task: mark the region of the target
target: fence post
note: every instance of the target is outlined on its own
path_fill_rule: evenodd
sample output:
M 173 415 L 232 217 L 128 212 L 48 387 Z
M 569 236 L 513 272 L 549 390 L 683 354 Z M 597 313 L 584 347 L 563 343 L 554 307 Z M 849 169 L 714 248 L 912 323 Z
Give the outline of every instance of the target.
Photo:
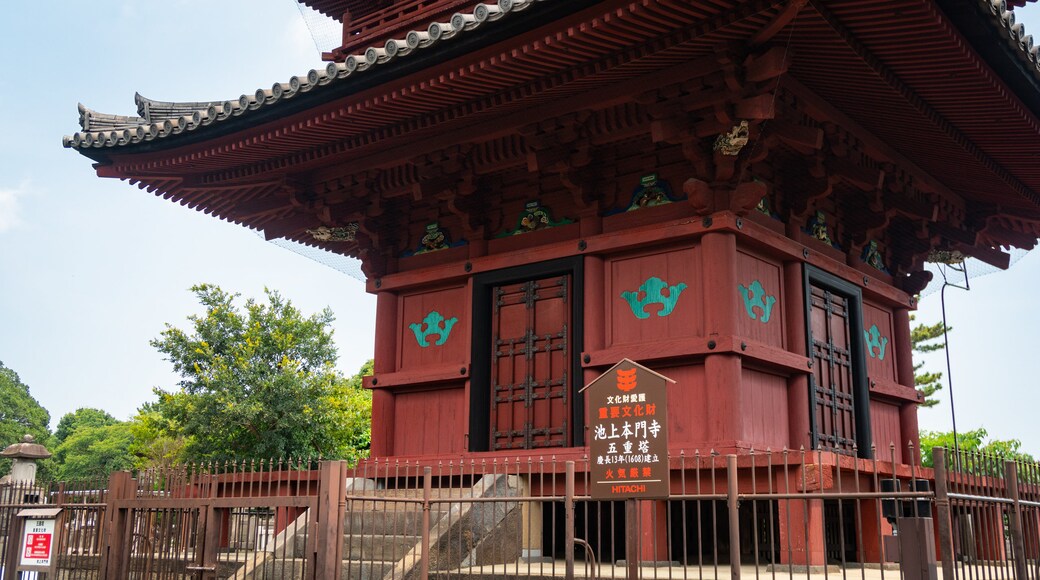
M 1005 463 L 1005 480 L 1009 497 L 1013 502 L 1013 506 L 1010 521 L 1010 530 L 1012 542 L 1014 560 L 1015 578 L 1028 579 L 1027 555 L 1025 549 L 1022 522 L 1022 514 L 1019 493 L 1019 482 L 1016 462 L 1008 459 Z
M 341 573 L 342 563 L 344 511 L 346 476 L 346 461 L 324 461 L 320 463 L 316 524 L 316 536 L 315 540 L 316 554 L 312 577 L 317 579 L 338 578 Z
M 202 579 L 207 580 L 215 579 L 223 521 L 222 516 L 225 510 L 218 510 L 214 505 L 214 501 L 218 496 L 218 492 L 220 476 L 213 472 L 200 476 L 206 483 L 206 496 L 205 503 L 200 505 L 199 516 L 199 525 L 203 532 L 201 544 L 196 554 L 196 565 Z
M 740 580 L 741 576 L 740 546 L 738 482 L 737 465 L 737 456 L 731 453 L 727 458 L 727 504 L 728 510 L 731 576 L 732 580 Z
M 956 556 L 953 538 L 951 508 L 948 495 L 949 491 L 947 475 L 948 473 L 945 449 L 937 447 L 932 449 L 935 481 L 935 501 L 939 540 L 943 574 L 943 579 L 952 580 L 955 576 L 954 568 Z
M 108 481 L 103 535 L 99 570 L 101 578 L 112 579 L 127 578 L 126 561 L 130 551 L 129 516 L 129 509 L 119 506 L 119 500 L 132 499 L 136 491 L 134 481 L 129 472 L 119 471 L 111 474 Z
M 431 521 L 430 506 L 430 502 L 432 495 L 432 467 L 426 466 L 423 471 L 423 488 L 422 521 L 421 537 L 422 541 L 420 557 L 420 580 L 427 580 L 429 576 L 430 557 L 431 547 L 431 536 L 430 527 Z
M 575 488 L 575 461 L 567 461 L 565 473 L 565 498 L 564 502 L 565 514 L 565 576 L 566 580 L 574 580 L 574 562 L 575 532 L 574 528 L 575 522 L 574 502 Z

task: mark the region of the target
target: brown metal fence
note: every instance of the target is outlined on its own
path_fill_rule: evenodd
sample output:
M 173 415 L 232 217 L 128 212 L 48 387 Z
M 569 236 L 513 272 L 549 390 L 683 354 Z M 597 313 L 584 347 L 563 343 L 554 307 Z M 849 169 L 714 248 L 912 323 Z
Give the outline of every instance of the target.
M 936 449 L 935 453 L 937 498 L 940 526 L 940 543 L 944 553 L 942 565 L 945 577 L 964 579 L 1040 578 L 1040 464 L 1006 460 L 990 454 Z
M 18 561 L 17 539 L 16 535 L 19 529 L 17 514 L 24 509 L 48 506 L 62 508 L 54 550 L 56 567 L 63 571 L 59 578 L 76 579 L 99 579 L 98 562 L 102 545 L 103 525 L 107 502 L 107 480 L 97 479 L 60 483 L 30 482 L 15 482 L 0 486 L 0 572 L 0 576 L 6 579 Z
M 889 578 L 1040 579 L 1040 467 L 972 453 L 934 452 L 935 470 L 896 463 L 896 449 L 872 450 L 873 460 L 822 451 L 752 451 L 737 455 L 679 451 L 670 458 L 672 494 L 668 500 L 593 501 L 588 495 L 588 458 L 577 457 L 464 458 L 440 461 L 366 460 L 353 467 L 341 462 L 280 462 L 188 466 L 137 474 L 117 473 L 105 482 L 9 487 L 0 504 L 0 536 L 7 535 L 14 513 L 27 506 L 60 506 L 56 574 L 57 578 L 348 578 L 352 579 L 543 578 L 829 578 Z M 4 540 L 0 563 L 10 578 L 18 543 Z M 915 457 L 915 449 L 906 449 L 901 457 Z

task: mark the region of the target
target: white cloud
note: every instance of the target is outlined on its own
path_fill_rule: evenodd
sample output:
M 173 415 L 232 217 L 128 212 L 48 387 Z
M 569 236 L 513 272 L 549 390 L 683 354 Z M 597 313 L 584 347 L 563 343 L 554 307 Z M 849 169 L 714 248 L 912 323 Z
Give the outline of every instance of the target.
M 14 189 L 0 188 L 0 233 L 10 230 L 20 225 L 19 212 L 20 198 L 24 196 L 28 190 L 27 183 L 23 183 Z

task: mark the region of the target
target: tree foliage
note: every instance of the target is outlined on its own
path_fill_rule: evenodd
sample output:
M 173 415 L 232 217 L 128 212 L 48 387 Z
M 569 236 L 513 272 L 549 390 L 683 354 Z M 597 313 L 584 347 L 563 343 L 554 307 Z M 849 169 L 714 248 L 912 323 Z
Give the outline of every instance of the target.
M 45 445 L 49 445 L 50 435 L 49 427 L 50 415 L 30 393 L 29 387 L 22 383 L 17 373 L 0 363 L 0 450 L 11 444 L 19 442 L 25 434 L 29 434 L 35 437 L 36 442 Z M 6 474 L 10 467 L 9 460 L 0 460 L 0 475 Z
M 978 452 L 1001 458 L 1030 462 L 1036 461 L 1031 455 L 1022 451 L 1022 442 L 1017 439 L 1000 440 L 996 439 L 989 439 L 988 432 L 984 427 L 957 433 L 956 447 L 954 443 L 954 436 L 952 431 L 937 431 L 921 430 L 920 439 L 922 458 L 922 464 L 927 467 L 934 467 L 932 449 L 936 447 L 941 447 L 952 450 L 957 448 L 962 452 Z
M 129 450 L 135 459 L 135 468 L 167 468 L 185 461 L 187 442 L 175 423 L 163 415 L 158 404 L 149 402 L 142 406 L 129 424 L 132 440 Z
M 78 429 L 84 427 L 102 427 L 117 424 L 118 420 L 108 413 L 99 409 L 83 407 L 66 414 L 60 419 L 54 434 L 54 444 L 57 446 L 62 443 Z
M 185 454 L 194 459 L 241 459 L 320 455 L 326 457 L 349 457 L 362 439 L 355 431 L 364 414 L 363 405 L 366 394 L 353 387 L 335 369 L 336 352 L 330 327 L 334 315 L 328 309 L 306 317 L 276 291 L 266 290 L 266 303 L 247 299 L 242 310 L 238 305 L 239 295 L 227 293 L 216 286 L 203 284 L 191 288 L 206 312 L 189 317 L 190 327 L 187 332 L 168 324 L 160 337 L 151 342 L 172 364 L 181 377 L 178 390 L 155 390 L 159 398 L 155 408 L 165 423 L 159 431 L 180 434 L 185 440 Z
M 920 324 L 911 328 L 911 343 L 913 352 L 923 354 L 944 349 L 945 345 L 941 342 L 933 342 L 944 335 L 944 323 L 940 322 L 932 325 Z M 944 373 L 938 372 L 923 372 L 924 361 L 914 363 L 914 372 L 915 386 L 924 396 L 924 401 L 920 406 L 927 407 L 932 407 L 940 403 L 935 393 L 943 389 L 942 378 Z M 953 328 L 946 326 L 945 331 L 949 332 Z M 911 315 L 911 322 L 915 319 Z
M 134 457 L 130 450 L 133 438 L 129 422 L 118 422 L 95 426 L 87 424 L 82 425 L 73 430 L 55 450 L 54 458 L 58 478 L 62 480 L 78 480 L 90 478 L 104 478 L 114 471 L 129 470 L 135 467 Z

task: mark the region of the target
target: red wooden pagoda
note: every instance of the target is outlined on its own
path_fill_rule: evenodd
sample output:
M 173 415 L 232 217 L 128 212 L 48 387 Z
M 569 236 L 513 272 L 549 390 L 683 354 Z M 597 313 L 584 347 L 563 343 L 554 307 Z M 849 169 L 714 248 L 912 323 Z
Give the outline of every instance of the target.
M 584 455 L 594 411 L 584 407 L 581 386 L 624 357 L 636 360 L 678 381 L 669 391 L 670 447 L 744 453 L 755 447 L 823 449 L 863 457 L 895 443 L 896 463 L 918 462 L 903 447 L 919 437 L 908 319 L 916 295 L 929 280 L 923 263 L 972 257 L 1007 268 L 1009 247 L 1032 249 L 1040 232 L 1040 71 L 1037 49 L 1013 16 L 1019 0 L 502 0 L 301 0 L 343 23 L 343 45 L 325 55 L 327 66 L 228 101 L 168 103 L 137 97 L 137 116 L 114 116 L 80 107 L 82 128 L 64 143 L 97 162 L 98 176 L 121 178 L 173 201 L 264 232 L 266 238 L 285 238 L 360 258 L 377 303 L 372 454 L 426 458 L 554 453 L 559 458 Z

